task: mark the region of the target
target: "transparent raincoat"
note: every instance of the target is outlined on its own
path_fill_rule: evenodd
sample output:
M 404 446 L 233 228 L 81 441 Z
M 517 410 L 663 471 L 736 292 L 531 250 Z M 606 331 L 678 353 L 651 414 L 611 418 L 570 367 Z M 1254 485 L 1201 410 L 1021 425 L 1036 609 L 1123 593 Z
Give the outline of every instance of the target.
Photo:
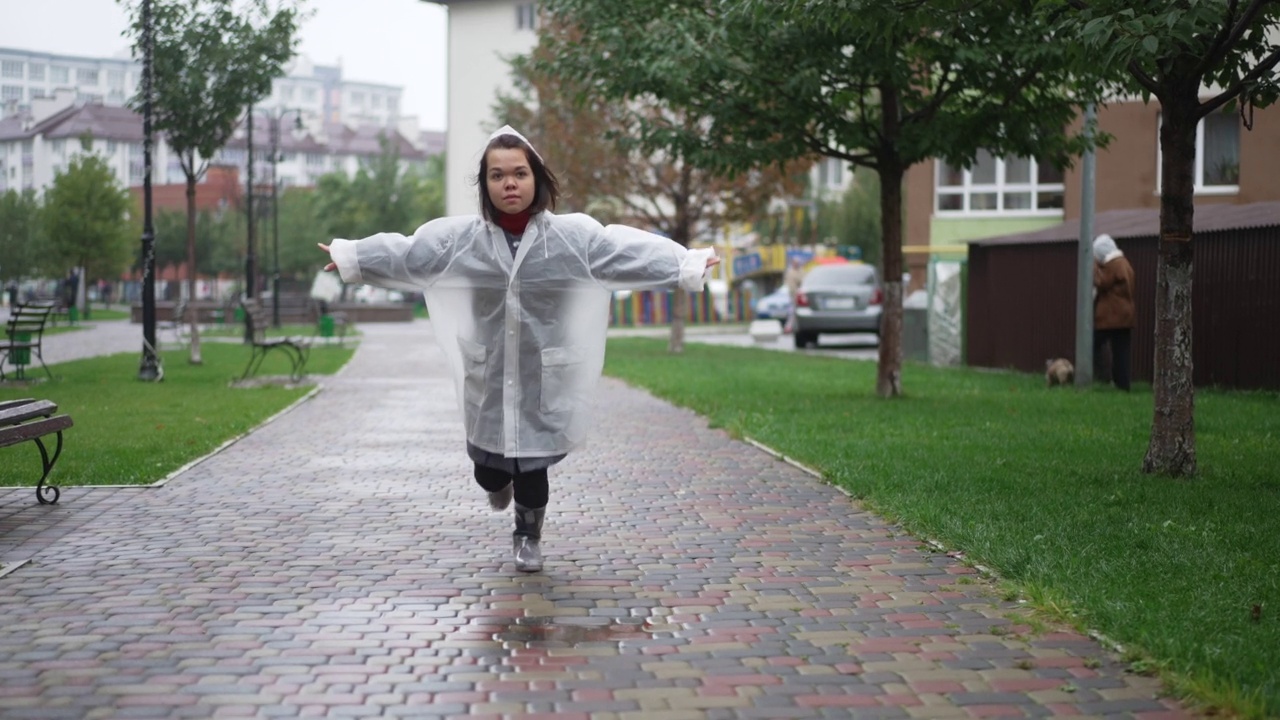
M 385 232 L 358 241 L 334 239 L 329 250 L 344 282 L 423 292 L 435 330 L 453 376 L 469 442 L 480 449 L 515 459 L 563 455 L 584 443 L 590 423 L 590 402 L 603 365 L 612 291 L 622 289 L 703 289 L 706 262 L 714 250 L 689 250 L 664 237 L 625 226 L 604 226 L 586 215 L 533 214 L 513 259 L 502 229 L 477 215 L 442 218 L 424 224 L 411 237 Z

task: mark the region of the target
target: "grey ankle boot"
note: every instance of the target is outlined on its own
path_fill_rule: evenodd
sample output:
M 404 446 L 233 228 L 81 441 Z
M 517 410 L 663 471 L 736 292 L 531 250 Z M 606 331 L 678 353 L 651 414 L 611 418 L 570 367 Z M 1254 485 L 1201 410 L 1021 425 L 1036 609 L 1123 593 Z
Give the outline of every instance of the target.
M 545 508 L 531 509 L 515 503 L 515 530 L 513 534 L 513 551 L 516 569 L 522 572 L 536 572 L 541 571 L 543 564 L 540 542 L 541 531 L 545 514 Z

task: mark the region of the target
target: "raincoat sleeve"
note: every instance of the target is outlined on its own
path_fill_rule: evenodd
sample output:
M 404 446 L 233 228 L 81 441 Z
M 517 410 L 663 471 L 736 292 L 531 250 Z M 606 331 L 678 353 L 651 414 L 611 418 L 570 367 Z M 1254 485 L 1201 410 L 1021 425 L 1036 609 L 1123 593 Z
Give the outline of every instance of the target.
M 352 284 L 369 284 L 384 288 L 416 291 L 428 286 L 449 265 L 458 233 L 458 218 L 443 218 L 423 224 L 411 237 L 395 233 L 380 233 L 359 240 L 333 239 L 330 245 L 330 254 L 344 282 Z
M 705 284 L 707 259 L 715 254 L 714 249 L 688 249 L 665 237 L 627 226 L 615 225 L 600 227 L 598 223 L 589 258 L 593 276 L 610 290 L 682 287 L 691 292 L 701 291 Z

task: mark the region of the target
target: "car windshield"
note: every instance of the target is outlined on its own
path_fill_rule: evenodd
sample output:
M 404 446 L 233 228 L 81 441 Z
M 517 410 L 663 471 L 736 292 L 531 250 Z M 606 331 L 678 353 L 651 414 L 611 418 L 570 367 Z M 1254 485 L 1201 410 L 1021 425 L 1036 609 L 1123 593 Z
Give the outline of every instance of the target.
M 820 265 L 809 271 L 803 279 L 802 286 L 806 288 L 817 287 L 840 287 L 854 285 L 866 285 L 875 284 L 876 280 L 875 270 L 873 266 L 860 264 L 848 264 L 846 265 Z

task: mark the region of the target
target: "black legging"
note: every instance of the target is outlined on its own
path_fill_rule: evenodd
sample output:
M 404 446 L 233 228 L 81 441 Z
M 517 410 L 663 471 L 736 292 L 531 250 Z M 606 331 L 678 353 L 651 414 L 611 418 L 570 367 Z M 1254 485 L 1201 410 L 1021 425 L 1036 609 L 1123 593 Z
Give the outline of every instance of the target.
M 514 482 L 514 499 L 517 504 L 530 509 L 538 509 L 546 506 L 549 498 L 549 486 L 547 468 L 512 475 L 506 472 L 477 464 L 475 468 L 475 478 L 478 484 L 488 492 L 496 492 L 503 489 L 510 482 Z
M 1131 329 L 1114 329 L 1094 330 L 1094 362 L 1095 376 L 1101 381 L 1112 380 L 1117 388 L 1126 391 L 1130 390 L 1131 374 Z M 1110 348 L 1110 374 L 1106 373 L 1107 366 L 1104 362 L 1106 358 L 1105 349 Z

